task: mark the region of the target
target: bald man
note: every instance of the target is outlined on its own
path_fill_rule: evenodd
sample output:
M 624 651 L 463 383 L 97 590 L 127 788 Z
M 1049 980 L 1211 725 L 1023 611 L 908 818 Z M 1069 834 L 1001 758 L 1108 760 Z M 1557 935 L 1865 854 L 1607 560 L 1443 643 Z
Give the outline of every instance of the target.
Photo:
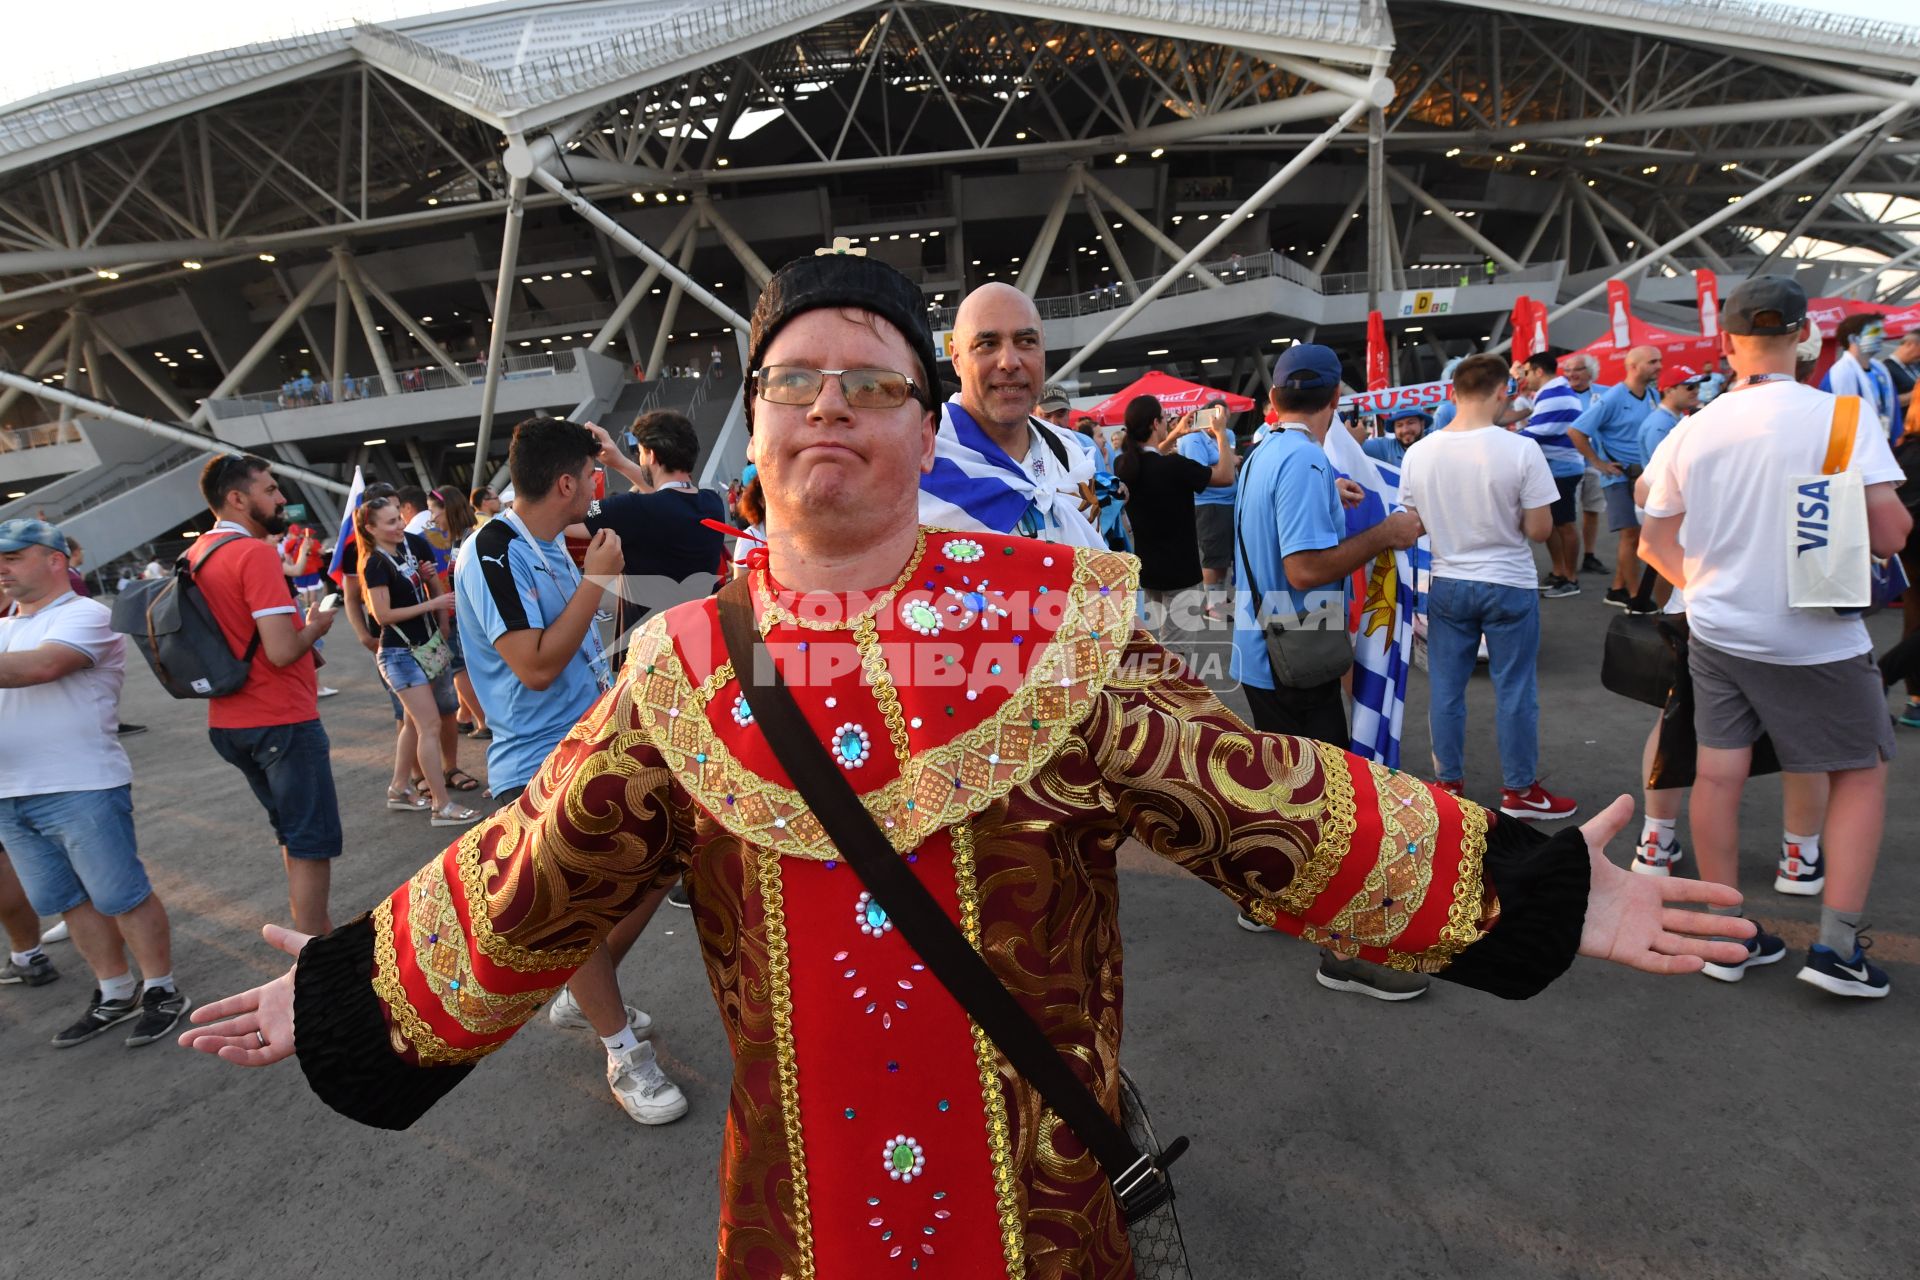
M 1106 541 L 1088 516 L 1095 465 L 1091 441 L 1078 433 L 1052 425 L 1033 414 L 1045 384 L 1045 344 L 1041 320 L 1031 299 L 1011 285 L 993 281 L 969 293 L 957 310 L 952 337 L 953 364 L 962 389 L 941 406 L 934 468 L 921 478 L 920 520 L 924 525 L 1020 535 L 1070 545 L 1104 548 Z
M 1658 404 L 1657 382 L 1663 357 L 1654 346 L 1636 346 L 1626 353 L 1624 380 L 1597 397 L 1567 431 L 1585 460 L 1602 474 L 1610 529 L 1619 534 L 1618 556 L 1612 586 L 1604 598 L 1607 604 L 1635 613 L 1651 613 L 1658 610 L 1650 595 L 1651 582 L 1642 582 L 1638 555 L 1640 524 L 1633 501 L 1633 484 L 1647 460 L 1640 455 L 1639 426 Z

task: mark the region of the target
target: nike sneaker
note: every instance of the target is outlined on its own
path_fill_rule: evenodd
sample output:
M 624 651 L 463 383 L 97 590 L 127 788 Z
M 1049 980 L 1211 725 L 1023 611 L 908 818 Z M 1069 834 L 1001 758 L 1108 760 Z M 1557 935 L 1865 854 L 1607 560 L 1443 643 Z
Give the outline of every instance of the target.
M 1575 800 L 1549 792 L 1537 782 L 1525 789 L 1502 788 L 1500 811 L 1505 815 L 1524 821 L 1553 821 L 1569 817 L 1578 810 Z
M 1785 957 L 1785 945 L 1783 939 L 1760 930 L 1752 938 L 1745 941 L 1748 957 L 1738 964 L 1726 965 L 1709 961 L 1705 963 L 1702 971 L 1707 976 L 1727 983 L 1740 982 L 1748 969 L 1776 963 Z
M 1809 849 L 1799 844 L 1783 842 L 1774 888 L 1781 893 L 1799 896 L 1812 896 L 1821 893 L 1824 883 L 1824 864 L 1818 847 Z
M 1859 998 L 1882 998 L 1890 993 L 1890 981 L 1886 973 L 1866 959 L 1865 950 L 1871 946 L 1871 939 L 1860 933 L 1852 958 L 1843 962 L 1838 954 L 1825 946 L 1815 944 L 1809 950 L 1807 962 L 1796 977 L 1835 995 Z
M 1683 847 L 1676 838 L 1663 841 L 1658 831 L 1649 831 L 1637 850 L 1630 869 L 1635 873 L 1654 876 L 1668 876 L 1684 856 Z
M 684 1116 L 688 1109 L 688 1102 L 682 1091 L 667 1077 L 658 1062 L 655 1047 L 651 1042 L 642 1042 L 630 1053 L 608 1053 L 607 1081 L 615 1099 L 633 1120 L 641 1124 L 654 1125 L 669 1123 Z

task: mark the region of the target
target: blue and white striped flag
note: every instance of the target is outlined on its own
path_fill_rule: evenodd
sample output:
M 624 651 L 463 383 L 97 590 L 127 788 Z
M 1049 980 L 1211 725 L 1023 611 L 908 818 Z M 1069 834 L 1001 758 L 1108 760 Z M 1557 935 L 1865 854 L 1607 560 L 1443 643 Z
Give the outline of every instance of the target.
M 1031 430 L 1048 433 L 1058 444 L 1059 454 L 1043 440 L 1031 444 L 1027 466 L 1013 460 L 953 397 L 941 406 L 933 469 L 920 479 L 919 519 L 924 526 L 1015 534 L 1068 545 L 1105 547 L 1106 540 L 1080 509 L 1080 484 L 1095 479 L 1092 443 L 1076 433 L 1062 432 L 1034 419 Z
M 1406 699 L 1413 656 L 1416 616 L 1423 607 L 1430 582 L 1431 554 L 1425 536 L 1411 550 L 1383 552 L 1368 569 L 1354 627 L 1355 663 L 1352 673 L 1351 751 L 1385 766 L 1398 768 Z M 1399 470 L 1364 453 L 1344 424 L 1336 420 L 1324 446 L 1337 471 L 1363 488 L 1363 503 L 1346 511 L 1349 535 L 1381 522 L 1391 512 L 1402 509 L 1398 500 Z

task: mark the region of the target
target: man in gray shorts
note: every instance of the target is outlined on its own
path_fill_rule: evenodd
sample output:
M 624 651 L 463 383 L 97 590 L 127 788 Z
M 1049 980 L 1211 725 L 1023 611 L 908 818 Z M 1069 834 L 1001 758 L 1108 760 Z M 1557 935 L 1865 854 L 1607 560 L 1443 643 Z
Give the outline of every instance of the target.
M 1739 286 L 1721 312 L 1725 351 L 1736 378 L 1726 391 L 1665 442 L 1649 465 L 1641 555 L 1687 597 L 1698 745 L 1691 825 L 1702 879 L 1738 884 L 1738 807 L 1755 740 L 1767 732 L 1787 773 L 1826 773 L 1831 781 L 1823 850 L 1812 866 L 1781 867 L 1800 893 L 1824 889 L 1820 933 L 1798 977 L 1843 997 L 1883 997 L 1890 989 L 1886 973 L 1868 961 L 1859 931 L 1881 839 L 1893 731 L 1864 623 L 1829 609 L 1792 608 L 1788 601 L 1789 510 L 1794 480 L 1820 474 L 1832 440 L 1844 440 L 1833 396 L 1793 381 L 1795 347 L 1806 335 L 1806 296 L 1799 285 L 1784 277 L 1760 277 Z M 1864 482 L 1870 541 L 1875 554 L 1892 555 L 1902 547 L 1913 522 L 1894 490 L 1904 477 L 1873 406 L 1861 402 L 1847 464 Z M 1707 964 L 1707 975 L 1729 982 L 1785 956 L 1783 940 L 1761 931 L 1742 965 Z

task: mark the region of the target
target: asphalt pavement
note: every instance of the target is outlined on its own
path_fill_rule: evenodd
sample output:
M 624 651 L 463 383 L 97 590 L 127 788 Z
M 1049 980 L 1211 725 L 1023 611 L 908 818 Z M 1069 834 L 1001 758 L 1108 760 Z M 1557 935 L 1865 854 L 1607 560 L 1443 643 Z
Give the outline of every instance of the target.
M 1920 807 L 1913 794 L 1920 733 L 1902 731 L 1871 929 L 1895 993 L 1883 1002 L 1842 1002 L 1792 978 L 1818 923 L 1818 902 L 1771 891 L 1780 810 L 1777 780 L 1755 781 L 1743 809 L 1743 867 L 1751 913 L 1795 948 L 1787 962 L 1728 986 L 1696 976 L 1661 979 L 1583 963 L 1538 999 L 1513 1004 L 1441 982 L 1422 1000 L 1392 1006 L 1316 986 L 1311 948 L 1239 930 L 1228 902 L 1134 846 L 1124 853 L 1122 908 L 1128 997 L 1124 1060 L 1150 1100 L 1162 1139 L 1186 1133 L 1194 1147 L 1177 1168 L 1180 1215 L 1197 1277 L 1849 1277 L 1910 1274 L 1920 1250 L 1913 1134 L 1920 1119 Z M 293 1063 L 251 1072 L 163 1043 L 128 1051 L 113 1034 L 63 1052 L 47 1040 L 84 1008 L 88 977 L 69 944 L 51 946 L 62 982 L 0 989 L 0 1101 L 9 1189 L 0 1198 L 0 1278 L 454 1276 L 711 1276 L 728 1059 L 687 914 L 664 908 L 621 970 L 628 997 L 654 1015 L 663 1061 L 692 1101 L 686 1119 L 658 1129 L 631 1124 L 608 1096 L 593 1036 L 534 1022 L 409 1132 L 390 1134 L 352 1125 L 312 1097 Z M 202 707 L 168 700 L 134 657 L 122 714 L 152 730 L 129 741 L 142 854 L 173 919 L 176 978 L 201 1003 L 271 977 L 283 963 L 257 936 L 262 921 L 285 921 L 284 878 L 263 817 L 241 780 L 207 745 Z M 1608 611 L 1591 575 L 1580 598 L 1543 602 L 1542 765 L 1548 787 L 1577 797 L 1585 816 L 1634 784 L 1650 711 L 1603 692 L 1597 674 Z M 447 833 L 382 805 L 393 740 L 373 665 L 339 647 L 326 678 L 343 692 L 323 703 L 349 846 L 334 870 L 335 919 L 365 910 L 440 848 Z M 1468 794 L 1497 799 L 1491 690 L 1483 674 L 1470 694 Z M 1406 736 L 1408 767 L 1427 769 L 1424 678 L 1416 675 Z M 1883 649 L 1898 619 L 1873 622 Z

